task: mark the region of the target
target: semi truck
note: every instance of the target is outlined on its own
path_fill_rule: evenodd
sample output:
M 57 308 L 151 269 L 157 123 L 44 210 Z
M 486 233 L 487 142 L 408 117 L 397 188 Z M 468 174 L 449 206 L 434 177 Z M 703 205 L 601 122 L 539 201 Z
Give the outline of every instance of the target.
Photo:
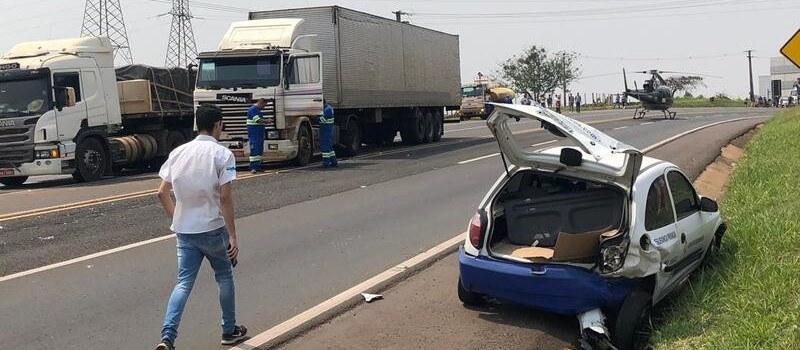
M 514 98 L 515 94 L 513 90 L 503 87 L 490 87 L 486 84 L 477 82 L 473 84 L 466 84 L 462 86 L 462 101 L 459 115 L 461 120 L 468 120 L 476 116 L 486 120 L 490 111 L 486 104 L 488 102 L 500 103 L 507 97 Z
M 169 152 L 192 136 L 194 71 L 178 68 L 166 69 L 137 65 L 115 68 L 113 62 L 113 47 L 108 37 L 83 37 L 78 38 L 20 43 L 0 58 L 0 183 L 9 186 L 21 186 L 30 176 L 43 175 L 71 174 L 77 181 L 94 181 L 127 167 L 152 165 L 165 158 Z
M 292 161 L 299 165 L 308 164 L 313 156 L 319 153 L 319 134 L 318 121 L 325 101 L 335 109 L 334 139 L 338 150 L 348 155 L 355 155 L 364 144 L 392 144 L 398 132 L 405 144 L 414 144 L 439 141 L 443 133 L 443 111 L 460 107 L 459 36 L 444 33 L 336 6 L 250 12 L 248 20 L 232 23 L 215 51 L 200 53 L 198 78 L 194 94 L 196 107 L 202 104 L 215 104 L 223 110 L 224 128 L 220 142 L 232 150 L 239 164 L 246 162 L 249 155 L 246 120 L 247 108 L 262 97 L 268 102 L 262 111 L 266 130 L 262 157 L 264 161 Z

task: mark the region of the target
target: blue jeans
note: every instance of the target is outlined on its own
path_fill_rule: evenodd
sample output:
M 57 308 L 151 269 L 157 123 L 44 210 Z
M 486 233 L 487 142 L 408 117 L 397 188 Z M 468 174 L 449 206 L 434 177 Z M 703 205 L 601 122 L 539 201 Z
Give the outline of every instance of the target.
M 169 299 L 161 333 L 162 339 L 168 339 L 174 342 L 177 336 L 177 331 L 186 302 L 192 289 L 204 257 L 208 259 L 214 271 L 216 280 L 219 286 L 219 300 L 222 311 L 222 333 L 233 333 L 235 325 L 235 295 L 232 271 L 232 265 L 227 254 L 227 249 L 229 240 L 227 229 L 223 227 L 212 231 L 196 234 L 177 234 L 177 246 L 178 266 L 177 283 Z

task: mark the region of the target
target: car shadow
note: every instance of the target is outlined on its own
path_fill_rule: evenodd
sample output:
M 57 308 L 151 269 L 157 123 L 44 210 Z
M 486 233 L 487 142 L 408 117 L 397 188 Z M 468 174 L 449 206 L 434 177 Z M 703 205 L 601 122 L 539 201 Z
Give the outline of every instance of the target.
M 567 343 L 574 344 L 580 334 L 574 331 L 578 328 L 576 317 L 549 313 L 528 308 L 522 305 L 490 299 L 485 305 L 479 306 L 468 306 L 464 305 L 464 307 L 478 313 L 478 318 L 490 322 L 512 327 L 539 331 L 557 338 Z

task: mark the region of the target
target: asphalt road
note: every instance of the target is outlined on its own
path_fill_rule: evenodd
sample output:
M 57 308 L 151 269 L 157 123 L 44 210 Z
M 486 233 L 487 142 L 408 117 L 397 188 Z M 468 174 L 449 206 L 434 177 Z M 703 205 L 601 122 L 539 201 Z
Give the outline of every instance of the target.
M 397 147 L 343 163 L 339 171 L 326 171 L 316 168 L 292 169 L 236 182 L 237 214 L 242 254 L 236 272 L 239 319 L 254 331 L 264 330 L 371 276 L 462 231 L 475 205 L 503 169 L 499 157 L 491 157 L 460 165 L 456 163 L 497 152 L 497 148 L 481 121 L 449 125 L 443 143 L 406 148 Z M 146 245 L 8 280 L 0 280 L 0 344 L 9 348 L 21 347 L 71 349 L 146 349 L 157 339 L 164 306 L 174 282 L 175 264 L 174 240 L 168 237 Z M 153 195 L 0 222 L 0 275 L 5 275 L 168 234 L 168 223 Z M 599 128 L 634 146 L 644 147 L 681 132 L 719 120 L 771 114 L 772 110 L 742 109 L 683 110 L 678 120 L 628 120 L 599 124 Z M 186 310 L 178 345 L 184 349 L 219 348 L 217 293 L 211 273 L 202 272 Z M 151 189 L 157 181 L 150 174 L 138 179 L 116 179 L 106 183 L 2 192 L 0 201 L 13 212 L 26 202 L 29 209 L 86 199 L 85 193 L 72 188 L 90 189 L 94 196 L 103 196 L 123 185 L 130 191 Z M 546 132 L 532 131 L 539 125 L 530 122 L 517 127 L 531 145 L 556 139 Z M 583 114 L 582 120 L 599 120 L 629 115 L 609 111 Z M 743 131 L 756 120 L 741 124 Z

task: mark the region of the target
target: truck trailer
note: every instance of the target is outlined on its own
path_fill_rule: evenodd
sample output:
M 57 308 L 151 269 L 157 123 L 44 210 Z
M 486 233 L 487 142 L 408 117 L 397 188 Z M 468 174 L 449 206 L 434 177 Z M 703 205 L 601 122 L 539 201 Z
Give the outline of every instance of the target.
M 265 117 L 266 136 L 262 158 L 266 161 L 292 161 L 300 165 L 306 165 L 319 150 L 317 117 L 321 115 L 324 100 L 333 106 L 335 113 L 335 144 L 347 155 L 355 155 L 363 144 L 391 144 L 399 132 L 405 144 L 414 144 L 439 141 L 443 133 L 443 114 L 445 110 L 460 108 L 459 36 L 444 33 L 336 6 L 269 11 L 250 12 L 249 20 L 232 23 L 216 50 L 199 54 L 199 73 L 195 92 L 195 104 L 215 104 L 223 110 L 224 128 L 221 142 L 233 150 L 238 162 L 246 162 L 249 154 L 246 121 L 246 109 L 259 99 L 264 98 L 268 104 L 262 111 Z
M 72 174 L 77 181 L 95 181 L 125 167 L 151 166 L 166 158 L 170 151 L 190 138 L 193 132 L 193 108 L 192 93 L 196 74 L 190 70 L 178 68 L 166 69 L 137 65 L 115 68 L 113 64 L 113 46 L 107 37 L 84 37 L 71 39 L 20 43 L 0 58 L 0 183 L 9 186 L 19 186 L 31 176 L 42 175 Z

